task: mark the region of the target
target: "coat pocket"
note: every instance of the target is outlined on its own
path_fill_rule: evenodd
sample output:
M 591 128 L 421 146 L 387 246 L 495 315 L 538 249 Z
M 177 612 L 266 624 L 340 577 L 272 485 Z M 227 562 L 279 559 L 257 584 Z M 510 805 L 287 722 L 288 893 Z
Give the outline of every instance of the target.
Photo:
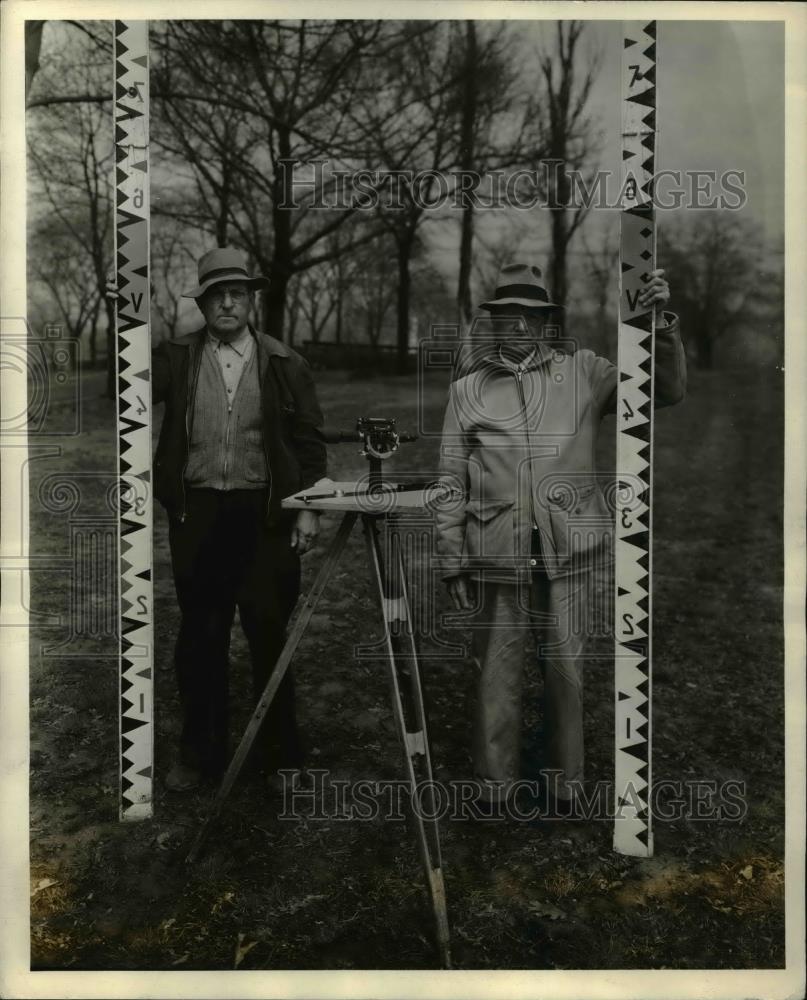
M 237 461 L 240 467 L 244 480 L 251 483 L 267 483 L 267 466 L 265 454 L 263 436 L 260 429 L 249 428 L 240 433 L 238 448 L 240 452 Z
M 511 563 L 515 553 L 514 499 L 508 500 L 470 500 L 465 507 L 466 523 L 465 545 L 468 558 L 479 563 L 492 561 L 496 564 Z
M 602 495 L 595 483 L 574 483 L 548 492 L 547 503 L 558 570 L 568 569 L 573 563 L 585 563 L 594 552 L 601 551 L 612 533 L 612 518 Z

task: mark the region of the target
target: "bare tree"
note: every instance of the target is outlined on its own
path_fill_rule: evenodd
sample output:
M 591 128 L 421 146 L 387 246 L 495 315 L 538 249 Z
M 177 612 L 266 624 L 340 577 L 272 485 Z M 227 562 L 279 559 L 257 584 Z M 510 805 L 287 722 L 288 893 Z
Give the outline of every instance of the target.
M 540 175 L 543 180 L 543 191 L 551 214 L 552 256 L 550 268 L 550 283 L 554 301 L 565 306 L 568 292 L 567 275 L 567 253 L 570 242 L 586 217 L 591 206 L 581 199 L 576 205 L 572 205 L 574 189 L 569 174 L 570 170 L 580 171 L 586 186 L 590 188 L 595 172 L 594 160 L 599 144 L 598 136 L 588 103 L 602 61 L 598 52 L 581 53 L 579 45 L 586 26 L 578 21 L 558 21 L 555 30 L 554 45 L 546 47 L 539 57 L 539 67 L 542 84 L 539 101 L 541 144 L 546 160 Z
M 394 248 L 397 272 L 396 336 L 400 368 L 406 363 L 410 329 L 413 264 L 426 249 L 423 226 L 441 214 L 425 207 L 431 197 L 468 174 L 552 157 L 564 168 L 548 180 L 554 202 L 552 274 L 558 299 L 566 297 L 566 250 L 585 213 L 568 204 L 568 171 L 588 165 L 595 145 L 586 105 L 596 71 L 596 60 L 581 68 L 581 26 L 575 21 L 557 25 L 554 49 L 540 56 L 541 91 L 526 84 L 509 51 L 518 34 L 515 29 L 472 22 L 308 21 L 225 21 L 160 22 L 152 28 L 152 137 L 165 170 L 152 190 L 153 217 L 193 235 L 183 243 L 235 243 L 246 250 L 255 268 L 268 276 L 271 284 L 261 299 L 261 326 L 281 338 L 287 322 L 290 332 L 314 300 L 302 294 L 311 283 L 296 278 L 310 269 L 327 270 L 328 302 L 320 295 L 317 315 L 307 319 L 317 337 L 331 327 L 340 342 L 356 285 L 354 263 L 383 230 Z M 107 114 L 108 80 L 90 77 L 57 83 L 40 72 L 29 105 L 39 115 Z M 390 175 L 421 172 L 418 188 L 398 184 L 399 202 L 367 211 L 361 201 L 333 204 L 339 168 L 350 171 L 364 165 Z M 464 318 L 470 314 L 475 226 L 473 198 L 465 200 L 461 220 L 457 305 Z M 155 307 L 166 330 L 173 330 L 178 318 L 178 295 L 157 267 Z M 109 29 L 89 22 L 74 22 L 75 32 L 109 69 Z
M 189 246 L 183 228 L 172 221 L 158 218 L 159 225 L 151 228 L 151 265 L 150 274 L 152 285 L 151 307 L 159 322 L 152 327 L 152 340 L 175 338 L 179 329 L 183 293 L 195 283 L 196 272 L 194 255 Z
M 286 312 L 284 326 L 286 341 L 291 345 L 296 343 L 298 325 L 302 312 L 300 300 L 301 294 L 301 280 L 303 271 L 292 277 L 288 284 L 286 300 Z
M 395 304 L 397 297 L 396 277 L 397 273 L 397 262 L 392 241 L 387 237 L 382 237 L 375 243 L 362 248 L 353 258 L 354 276 L 346 307 L 348 322 L 347 336 L 343 338 L 355 343 L 359 338 L 355 335 L 360 332 L 373 347 L 379 344 L 385 321 Z
M 356 106 L 353 116 L 357 125 L 363 128 L 365 163 L 382 168 L 385 177 L 402 179 L 394 187 L 394 196 L 380 202 L 378 215 L 395 248 L 397 263 L 396 341 L 398 371 L 406 371 L 409 342 L 412 262 L 423 249 L 421 229 L 425 222 L 436 217 L 432 203 L 450 193 L 449 171 L 458 159 L 460 119 L 458 112 L 459 77 L 455 49 L 456 38 L 448 24 L 412 22 L 401 29 L 409 35 L 407 45 L 380 70 L 375 86 Z
M 668 279 L 674 291 L 676 311 L 680 314 L 685 338 L 694 346 L 695 360 L 700 368 L 710 369 L 715 366 L 716 348 L 745 323 L 753 321 L 761 303 L 765 303 L 773 317 L 782 311 L 781 284 L 777 279 L 777 257 L 766 250 L 759 228 L 734 212 L 697 212 L 664 230 L 664 264 Z
M 317 267 L 309 269 L 298 276 L 299 296 L 299 305 L 301 312 L 307 323 L 311 341 L 319 343 L 327 323 L 335 311 L 336 301 L 332 291 L 332 277 L 330 264 L 322 264 Z
M 619 276 L 619 245 L 615 228 L 612 226 L 600 231 L 596 238 L 589 239 L 581 232 L 582 252 L 582 264 L 587 287 L 592 293 L 596 306 L 595 319 L 597 348 L 602 353 L 608 353 L 609 346 L 615 342 L 616 326 L 614 322 L 609 323 L 609 308 L 614 308 L 616 304 Z
M 107 355 L 107 391 L 111 398 L 115 392 L 114 306 L 104 295 L 107 274 L 112 264 L 113 242 L 112 142 L 108 113 L 98 105 L 78 102 L 67 105 L 44 106 L 33 112 L 29 111 L 28 152 L 30 179 L 31 224 L 41 240 L 48 229 L 58 234 L 63 252 L 80 259 L 80 267 L 98 312 L 104 308 L 106 319 Z M 77 34 L 59 49 L 49 47 L 47 60 L 37 75 L 37 85 L 46 90 L 58 85 L 90 90 L 107 85 L 111 93 L 111 66 L 94 41 Z M 67 280 L 67 270 L 57 269 L 49 281 L 42 276 L 42 283 L 53 291 L 54 283 L 60 275 Z M 62 295 L 60 308 L 75 297 Z M 97 328 L 98 316 L 96 312 L 92 330 Z M 96 355 L 94 338 L 90 352 Z
M 35 293 L 38 288 L 44 291 L 50 305 L 54 307 L 60 323 L 72 338 L 80 340 L 89 332 L 90 363 L 94 365 L 97 361 L 97 327 L 99 311 L 103 298 L 94 279 L 92 263 L 88 256 L 76 253 L 73 227 L 50 219 L 46 225 L 40 224 L 30 233 L 28 262 L 29 278 Z
M 351 152 L 350 110 L 371 66 L 383 58 L 384 46 L 397 44 L 386 22 L 310 21 L 169 22 L 155 38 L 155 92 L 162 123 L 156 123 L 155 138 L 192 179 L 205 226 L 218 243 L 238 242 L 271 282 L 263 297 L 263 326 L 282 338 L 289 281 L 295 273 L 314 267 L 375 237 L 368 226 L 352 225 L 350 237 L 335 245 L 328 238 L 355 219 L 356 206 L 338 207 L 329 203 L 335 184 L 332 168 Z M 320 168 L 326 157 L 331 159 L 330 169 Z
M 465 25 L 465 56 L 462 74 L 462 93 L 460 135 L 459 166 L 461 171 L 470 175 L 476 167 L 475 147 L 478 130 L 479 82 L 477 71 L 478 57 L 477 31 L 475 21 L 467 21 Z M 470 285 L 473 250 L 474 222 L 474 203 L 469 191 L 466 203 L 462 208 L 457 296 L 457 306 L 460 325 L 465 325 L 470 319 L 472 310 Z
M 457 291 L 457 309 L 460 327 L 467 325 L 472 311 L 472 284 L 475 226 L 476 178 L 482 179 L 490 170 L 529 164 L 542 158 L 535 95 L 524 85 L 519 60 L 513 56 L 521 49 L 517 30 L 507 23 L 467 21 L 464 25 L 464 40 L 456 43 L 460 126 L 458 160 L 460 178 L 460 240 Z

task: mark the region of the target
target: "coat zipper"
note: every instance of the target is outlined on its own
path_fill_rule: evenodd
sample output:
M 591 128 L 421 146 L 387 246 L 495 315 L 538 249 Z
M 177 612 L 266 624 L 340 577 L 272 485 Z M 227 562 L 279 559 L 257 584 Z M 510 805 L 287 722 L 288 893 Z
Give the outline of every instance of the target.
M 527 453 L 529 473 L 530 497 L 531 529 L 537 528 L 537 520 L 535 512 L 534 499 L 534 486 L 532 464 L 531 444 L 530 440 L 528 418 L 522 378 L 526 370 L 519 366 L 516 371 L 516 376 L 523 420 Z
M 263 450 L 266 466 L 268 485 L 268 490 L 266 510 L 266 517 L 269 518 L 271 506 L 272 492 L 272 472 L 266 444 L 267 436 L 265 422 L 265 412 L 263 388 L 263 382 L 267 375 L 266 367 L 261 373 L 261 361 L 260 346 L 256 336 L 255 341 L 255 348 L 257 355 L 259 378 L 259 401 L 261 417 L 262 440 Z

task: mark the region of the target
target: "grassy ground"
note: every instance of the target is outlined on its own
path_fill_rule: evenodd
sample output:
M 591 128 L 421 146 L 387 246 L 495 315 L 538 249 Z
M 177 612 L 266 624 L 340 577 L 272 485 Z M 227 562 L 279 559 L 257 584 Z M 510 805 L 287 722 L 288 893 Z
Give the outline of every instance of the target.
M 747 814 L 739 821 L 657 820 L 654 858 L 636 861 L 611 852 L 611 824 L 444 823 L 441 835 L 456 968 L 748 968 L 783 966 L 783 650 L 781 608 L 782 397 L 779 373 L 740 370 L 693 374 L 686 404 L 658 414 L 656 446 L 654 748 L 655 780 L 738 780 L 747 786 Z M 211 793 L 171 796 L 161 786 L 176 738 L 178 709 L 170 664 L 177 623 L 163 514 L 157 514 L 155 546 L 157 617 L 157 774 L 155 819 L 139 824 L 117 824 L 117 687 L 114 636 L 104 633 L 104 613 L 114 596 L 114 579 L 72 574 L 69 515 L 45 509 L 37 490 L 49 472 L 81 473 L 82 512 L 98 520 L 104 513 L 104 490 L 114 476 L 114 415 L 96 375 L 83 380 L 82 435 L 58 440 L 62 455 L 32 462 L 32 550 L 49 557 L 31 582 L 34 610 L 68 616 L 72 602 L 92 615 L 70 640 L 67 628 L 38 628 L 33 632 L 31 671 L 31 812 L 32 964 L 36 969 L 433 968 L 430 916 L 412 836 L 403 821 L 277 820 L 277 805 L 257 783 L 239 783 L 195 868 L 182 861 Z M 361 544 L 357 535 L 299 650 L 296 670 L 301 718 L 316 766 L 329 770 L 331 779 L 402 777 L 402 758 L 390 721 L 386 680 L 380 663 L 356 660 L 353 643 L 380 635 Z M 436 770 L 442 778 L 466 776 L 473 675 L 468 659 L 432 655 L 424 662 Z M 417 423 L 413 379 L 348 380 L 333 373 L 317 377 L 330 425 L 349 425 L 359 413 L 396 415 L 403 429 Z M 612 673 L 605 644 L 586 669 L 587 777 L 607 781 L 612 774 Z M 249 713 L 247 653 L 239 636 L 233 644 L 235 731 L 240 731 Z M 533 764 L 534 735 L 541 725 L 538 668 L 530 668 L 525 685 L 525 764 Z M 399 473 L 432 468 L 438 445 L 432 437 L 404 447 L 388 468 Z M 333 449 L 333 478 L 355 478 L 365 470 L 355 447 Z M 438 426 L 446 386 L 436 383 L 423 390 L 423 409 Z M 336 518 L 323 519 L 322 549 L 336 529 Z M 306 556 L 304 586 L 311 582 L 318 556 Z M 602 460 L 607 469 L 612 425 L 607 425 Z

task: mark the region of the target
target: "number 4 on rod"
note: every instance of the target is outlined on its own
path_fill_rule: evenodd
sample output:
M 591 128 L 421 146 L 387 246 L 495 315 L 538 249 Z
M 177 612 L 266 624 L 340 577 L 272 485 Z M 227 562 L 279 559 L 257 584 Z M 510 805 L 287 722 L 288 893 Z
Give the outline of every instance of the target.
M 151 427 L 148 118 L 148 25 L 146 21 L 114 22 L 115 249 L 117 282 L 116 349 L 118 413 L 118 549 L 119 567 L 120 820 L 139 820 L 153 815 L 153 648 Z
M 618 853 L 641 857 L 653 856 L 651 818 L 652 515 L 655 309 L 638 306 L 638 295 L 655 266 L 656 234 L 653 194 L 656 152 L 656 86 L 657 52 L 656 21 L 623 23 L 622 84 L 622 200 L 620 218 L 620 287 L 618 347 L 617 456 L 617 498 L 615 548 L 615 793 L 614 848 Z

